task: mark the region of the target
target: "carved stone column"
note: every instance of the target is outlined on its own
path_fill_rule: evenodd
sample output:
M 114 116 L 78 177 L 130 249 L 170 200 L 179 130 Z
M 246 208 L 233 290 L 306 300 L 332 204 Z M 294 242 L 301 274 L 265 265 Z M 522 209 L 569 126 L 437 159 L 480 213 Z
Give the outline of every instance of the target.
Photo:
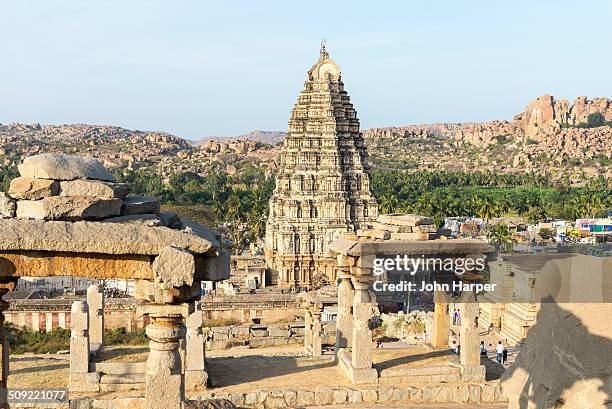
M 179 341 L 186 334 L 182 314 L 160 312 L 156 315 L 151 315 L 152 323 L 147 326 L 146 333 L 150 339 L 149 345 L 150 351 L 147 362 L 146 377 L 146 409 L 183 408 L 185 399 L 184 377 L 181 371 L 181 358 L 179 352 Z
M 90 350 L 89 327 L 89 313 L 88 304 L 83 301 L 76 301 L 72 304 L 71 311 L 71 327 L 70 350 L 69 391 L 78 392 L 94 392 L 99 390 L 99 374 L 95 372 L 89 372 Z
M 340 281 L 338 289 L 338 312 L 336 320 L 336 340 L 335 353 L 337 354 L 339 349 L 346 348 L 350 348 L 352 344 L 353 320 L 353 314 L 354 290 L 349 273 L 343 272 L 339 274 Z
M 378 376 L 377 371 L 372 366 L 372 332 L 369 327 L 369 322 L 373 315 L 373 308 L 369 293 L 369 283 L 354 281 L 355 292 L 353 310 L 353 319 L 354 323 L 352 340 L 351 355 L 352 379 L 353 383 L 357 384 L 364 383 L 373 383 L 377 382 Z
M 304 338 L 305 354 L 308 356 L 312 356 L 312 352 L 313 330 L 313 320 L 312 313 L 307 306 L 305 309 L 305 317 L 304 321 L 305 325 L 304 330 Z
M 8 292 L 8 288 L 0 288 L 0 349 L 1 347 L 0 356 L 1 361 L 0 384 L 0 409 L 8 409 L 9 407 L 8 403 L 7 384 L 9 372 L 9 350 L 7 337 L 4 328 L 4 312 L 9 308 L 9 303 L 3 300 L 2 297 Z
M 312 350 L 312 357 L 318 358 L 322 356 L 322 331 L 321 316 L 322 312 L 317 305 L 314 305 L 312 313 L 312 342 L 311 346 Z
M 461 320 L 460 339 L 460 361 L 462 369 L 462 380 L 472 382 L 485 380 L 485 366 L 480 364 L 480 354 L 479 350 L 480 340 L 478 326 L 479 307 L 473 293 L 463 293 L 460 305 Z
M 89 286 L 87 290 L 87 303 L 89 310 L 89 330 L 90 350 L 95 351 L 102 347 L 104 343 L 104 298 L 102 286 L 95 284 Z
M 189 315 L 186 320 L 187 333 L 186 336 L 186 354 L 185 358 L 186 362 L 185 379 L 186 388 L 190 390 L 205 390 L 208 377 L 205 366 L 205 360 L 204 337 L 202 330 L 203 320 L 201 306 L 199 302 L 194 302 L 194 312 Z
M 449 295 L 443 291 L 434 291 L 434 304 L 435 302 L 433 329 L 431 336 L 431 345 L 435 348 L 441 349 L 450 347 L 449 346 L 450 319 L 447 311 L 449 303 Z

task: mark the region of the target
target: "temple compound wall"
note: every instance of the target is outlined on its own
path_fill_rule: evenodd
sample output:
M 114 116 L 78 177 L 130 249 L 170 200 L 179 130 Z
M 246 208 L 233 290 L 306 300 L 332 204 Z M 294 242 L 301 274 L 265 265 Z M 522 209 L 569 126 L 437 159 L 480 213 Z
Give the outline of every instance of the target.
M 369 166 L 363 138 L 359 130 L 359 119 L 342 82 L 339 68 L 323 47 L 318 62 L 309 70 L 307 79 L 291 114 L 288 130 L 281 153 L 279 169 L 276 178 L 276 186 L 270 202 L 270 211 L 266 229 L 265 248 L 266 263 L 272 272 L 271 283 L 284 287 L 309 288 L 315 284 L 330 283 L 336 281 L 336 267 L 334 259 L 327 254 L 327 245 L 342 234 L 369 227 L 378 215 L 377 203 L 370 190 Z

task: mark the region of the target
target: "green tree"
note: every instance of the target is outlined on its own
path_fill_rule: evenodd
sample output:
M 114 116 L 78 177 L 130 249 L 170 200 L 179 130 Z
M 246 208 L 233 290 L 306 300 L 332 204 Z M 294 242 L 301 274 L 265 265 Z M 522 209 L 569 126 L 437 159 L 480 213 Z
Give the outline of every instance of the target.
M 508 227 L 505 223 L 498 223 L 488 227 L 487 237 L 490 243 L 500 247 L 503 251 L 509 251 L 511 248 L 511 246 L 515 241 Z
M 394 213 L 398 205 L 398 200 L 395 194 L 391 192 L 387 192 L 382 198 L 379 205 L 380 212 L 383 214 Z
M 587 118 L 587 127 L 590 128 L 598 127 L 606 125 L 605 124 L 605 119 L 603 114 L 599 112 L 594 112 L 596 113 L 590 113 Z
M 478 210 L 477 215 L 487 221 L 488 221 L 498 216 L 500 212 L 498 205 L 493 201 L 489 198 L 485 198 L 480 204 Z

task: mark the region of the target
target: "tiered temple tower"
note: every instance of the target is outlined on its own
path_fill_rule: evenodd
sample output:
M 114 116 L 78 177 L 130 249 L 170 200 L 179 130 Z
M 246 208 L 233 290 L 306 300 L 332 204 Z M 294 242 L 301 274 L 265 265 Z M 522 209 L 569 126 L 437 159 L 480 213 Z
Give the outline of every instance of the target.
M 370 191 L 367 156 L 363 138 L 359 131 L 359 119 L 342 82 L 339 68 L 322 45 L 319 59 L 308 72 L 308 77 L 293 109 L 289 122 L 288 131 L 281 154 L 275 189 L 270 202 L 270 210 L 266 231 L 266 262 L 272 273 L 272 283 L 284 287 L 310 287 L 324 278 L 330 282 L 336 280 L 335 259 L 326 255 L 326 246 L 342 234 L 369 227 L 376 218 L 378 211 L 377 203 Z

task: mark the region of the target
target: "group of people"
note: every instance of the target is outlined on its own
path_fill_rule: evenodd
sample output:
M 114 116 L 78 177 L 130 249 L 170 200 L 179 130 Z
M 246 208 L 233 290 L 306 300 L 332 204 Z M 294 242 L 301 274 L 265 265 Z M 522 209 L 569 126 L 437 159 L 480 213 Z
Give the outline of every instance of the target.
M 501 341 L 499 341 L 495 348 L 496 358 L 496 362 L 502 365 L 506 365 L 508 360 L 508 350 L 503 345 Z M 460 355 L 461 351 L 461 346 L 456 340 L 452 340 L 452 349 L 455 354 Z M 480 355 L 487 357 L 487 349 L 484 341 L 480 341 Z M 490 343 L 489 346 L 493 346 Z
M 508 355 L 508 351 L 503 345 L 501 341 L 499 341 L 495 348 L 496 356 L 496 362 L 503 365 L 507 364 Z M 484 341 L 480 341 L 480 356 L 487 356 L 487 350 Z
M 461 315 L 459 310 L 457 309 L 456 308 L 453 312 L 452 317 L 452 321 L 453 325 L 461 325 Z

